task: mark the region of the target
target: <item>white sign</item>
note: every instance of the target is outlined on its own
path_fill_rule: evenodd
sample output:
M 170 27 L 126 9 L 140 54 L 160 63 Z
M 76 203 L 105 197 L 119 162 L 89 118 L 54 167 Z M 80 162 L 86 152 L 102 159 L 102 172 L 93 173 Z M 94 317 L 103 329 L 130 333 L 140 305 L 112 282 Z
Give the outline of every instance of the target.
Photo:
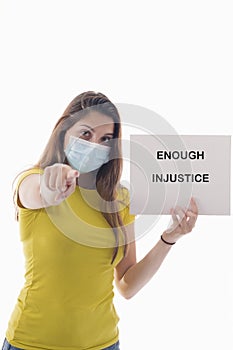
M 130 169 L 131 199 L 130 212 L 133 214 L 170 214 L 170 209 L 179 206 L 185 209 L 189 208 L 190 198 L 194 197 L 199 209 L 199 214 L 206 215 L 230 215 L 230 202 L 231 136 L 212 135 L 130 135 Z

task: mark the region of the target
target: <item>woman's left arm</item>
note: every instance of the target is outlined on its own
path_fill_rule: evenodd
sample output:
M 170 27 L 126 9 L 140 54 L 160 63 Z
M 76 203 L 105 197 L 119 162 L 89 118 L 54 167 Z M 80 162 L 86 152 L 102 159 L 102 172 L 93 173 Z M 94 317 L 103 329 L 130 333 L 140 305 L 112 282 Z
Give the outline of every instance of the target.
M 137 262 L 136 259 L 136 251 L 135 240 L 130 240 L 128 253 L 115 268 L 115 284 L 121 295 L 127 299 L 132 298 L 155 274 L 161 265 L 171 248 L 173 244 L 168 244 L 160 239 L 157 243 L 147 254 L 141 261 Z M 165 241 L 169 243 L 174 243 L 184 235 L 192 231 L 198 216 L 198 209 L 194 199 L 191 199 L 191 208 L 185 212 L 179 207 L 172 211 L 172 218 L 173 222 L 169 229 L 163 232 L 162 236 Z M 126 227 L 127 233 L 131 238 L 134 236 L 134 224 L 132 223 Z

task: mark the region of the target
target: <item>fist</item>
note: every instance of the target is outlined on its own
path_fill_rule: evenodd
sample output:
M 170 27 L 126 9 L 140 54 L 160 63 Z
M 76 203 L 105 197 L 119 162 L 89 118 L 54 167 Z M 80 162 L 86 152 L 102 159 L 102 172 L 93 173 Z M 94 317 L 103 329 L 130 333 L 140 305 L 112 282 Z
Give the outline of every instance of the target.
M 41 178 L 40 190 L 42 198 L 48 205 L 59 205 L 62 201 L 73 193 L 76 187 L 76 179 L 79 175 L 79 171 L 72 169 L 69 165 L 57 163 L 53 165 L 46 167 L 43 174 Z

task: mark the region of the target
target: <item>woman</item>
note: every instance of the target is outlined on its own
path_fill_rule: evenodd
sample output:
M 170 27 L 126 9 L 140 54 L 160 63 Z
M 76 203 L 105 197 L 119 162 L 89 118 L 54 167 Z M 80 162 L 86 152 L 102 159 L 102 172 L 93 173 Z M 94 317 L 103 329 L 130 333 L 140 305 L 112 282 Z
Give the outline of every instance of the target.
M 56 124 L 46 147 L 38 163 L 33 167 L 20 175 L 15 192 L 15 198 L 20 226 L 20 236 L 23 244 L 26 263 L 25 284 L 19 295 L 18 299 L 9 321 L 3 349 L 17 348 L 21 349 L 78 350 L 119 349 L 118 316 L 113 305 L 113 279 L 121 295 L 127 299 L 134 296 L 154 275 L 175 242 L 193 229 L 197 218 L 197 206 L 192 198 L 190 210 L 178 209 L 172 213 L 173 223 L 169 229 L 164 231 L 157 243 L 140 262 L 136 261 L 134 230 L 135 216 L 129 213 L 129 193 L 120 183 L 122 168 L 121 135 L 121 123 L 119 113 L 113 103 L 104 94 L 88 91 L 74 98 Z

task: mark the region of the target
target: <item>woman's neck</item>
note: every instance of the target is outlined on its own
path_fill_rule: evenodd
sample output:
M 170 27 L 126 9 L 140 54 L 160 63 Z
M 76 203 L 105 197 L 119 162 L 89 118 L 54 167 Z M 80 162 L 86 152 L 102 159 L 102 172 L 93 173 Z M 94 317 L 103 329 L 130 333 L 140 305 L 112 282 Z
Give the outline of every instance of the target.
M 83 188 L 90 189 L 96 189 L 96 178 L 97 172 L 93 172 L 95 171 L 91 172 L 82 174 L 81 173 L 77 179 L 77 185 Z

